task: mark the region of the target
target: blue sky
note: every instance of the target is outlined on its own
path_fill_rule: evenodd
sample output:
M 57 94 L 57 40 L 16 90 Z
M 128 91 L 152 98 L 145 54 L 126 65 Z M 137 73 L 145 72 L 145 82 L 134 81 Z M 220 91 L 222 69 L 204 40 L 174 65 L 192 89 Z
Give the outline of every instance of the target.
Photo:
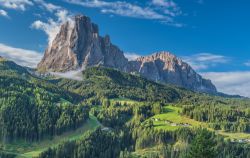
M 248 89 L 250 86 L 250 24 L 250 14 L 249 9 L 250 5 L 250 1 L 246 0 L 136 0 L 123 0 L 119 1 L 97 0 L 0 0 L 0 55 L 10 58 L 23 65 L 34 66 L 40 59 L 50 39 L 54 37 L 59 25 L 73 15 L 78 14 L 84 14 L 90 17 L 94 23 L 98 24 L 101 35 L 109 34 L 113 43 L 120 47 L 126 54 L 135 57 L 139 55 L 148 55 L 158 51 L 165 50 L 177 55 L 193 66 L 196 71 L 200 72 L 203 76 L 212 80 L 220 91 L 232 94 L 240 94 L 246 96 L 250 96 Z

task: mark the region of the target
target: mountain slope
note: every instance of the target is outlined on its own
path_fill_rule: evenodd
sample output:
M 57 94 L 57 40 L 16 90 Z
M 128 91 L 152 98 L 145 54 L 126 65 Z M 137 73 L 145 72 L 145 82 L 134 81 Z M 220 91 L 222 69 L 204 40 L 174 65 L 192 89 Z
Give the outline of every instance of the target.
M 67 22 L 61 26 L 60 32 L 59 32 L 51 45 L 49 45 L 42 60 L 38 65 L 38 69 L 45 71 L 58 71 L 63 72 L 71 70 L 79 69 L 95 65 L 101 65 L 116 68 L 122 70 L 127 63 L 127 60 L 124 56 L 122 51 L 111 43 L 109 36 L 101 37 L 99 34 L 98 25 L 91 23 L 91 21 L 88 17 L 79 15 L 74 17 L 74 20 Z
M 135 100 L 142 101 L 156 101 L 165 103 L 170 102 L 174 102 L 180 98 L 183 92 L 190 92 L 183 89 L 177 88 L 170 86 L 159 84 L 141 77 L 122 72 L 114 69 L 102 67 L 92 67 L 86 69 L 83 73 L 83 80 L 79 81 L 66 79 L 62 79 L 52 80 L 51 82 L 70 91 L 83 95 L 86 98 L 94 97 L 98 99 L 105 98 L 116 98 L 123 97 Z
M 137 58 L 135 61 L 130 61 L 128 65 L 128 72 L 138 73 L 144 77 L 154 81 L 163 83 L 167 83 L 180 86 L 189 89 L 200 92 L 205 92 L 209 93 L 214 94 L 217 92 L 216 87 L 214 86 L 210 80 L 203 79 L 200 75 L 193 70 L 191 66 L 184 62 L 179 58 L 172 54 L 168 52 L 160 52 L 152 55 Z
M 109 36 L 101 37 L 99 34 L 98 26 L 91 22 L 90 18 L 82 15 L 78 15 L 62 25 L 59 32 L 53 41 L 48 47 L 41 62 L 38 65 L 38 70 L 43 71 L 64 72 L 72 70 L 83 70 L 86 68 L 94 66 L 101 66 L 113 68 L 125 72 L 139 74 L 153 81 L 172 84 L 196 91 L 216 94 L 217 90 L 210 80 L 205 80 L 198 74 L 186 63 L 175 56 L 167 52 L 161 52 L 145 57 L 141 57 L 133 61 L 128 61 L 121 50 L 116 46 L 111 43 Z
M 66 131 L 79 127 L 79 125 L 83 124 L 88 117 L 88 108 L 81 105 L 77 105 L 73 106 L 73 104 L 78 104 L 82 98 L 78 95 L 57 87 L 54 85 L 44 80 L 33 77 L 26 69 L 18 65 L 13 62 L 1 59 L 0 64 L 0 128 L 0 138 L 1 142 L 9 142 L 21 139 L 29 141 L 37 141 L 49 136 L 59 135 Z

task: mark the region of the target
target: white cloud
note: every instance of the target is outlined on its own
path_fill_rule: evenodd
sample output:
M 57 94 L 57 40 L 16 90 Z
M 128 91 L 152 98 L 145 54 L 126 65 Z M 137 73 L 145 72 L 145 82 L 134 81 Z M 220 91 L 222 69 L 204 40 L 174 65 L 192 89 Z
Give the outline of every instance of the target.
M 79 5 L 85 7 L 95 8 L 99 8 L 102 13 L 111 14 L 128 17 L 138 18 L 159 20 L 165 22 L 165 24 L 175 23 L 173 18 L 171 17 L 174 16 L 180 15 L 180 11 L 176 4 L 172 1 L 168 3 L 168 7 L 164 8 L 164 10 L 161 8 L 149 6 L 139 6 L 139 5 L 123 1 L 118 1 L 112 2 L 108 1 L 96 0 L 65 0 L 69 3 Z M 167 4 L 162 4 L 165 5 Z
M 183 60 L 188 63 L 196 70 L 205 70 L 211 67 L 217 66 L 219 64 L 224 64 L 230 61 L 230 58 L 227 57 L 222 55 L 207 53 L 201 53 L 193 55 L 190 56 L 186 56 L 182 57 Z
M 84 79 L 83 78 L 82 73 L 83 69 L 79 69 L 79 70 L 64 72 L 66 73 L 55 72 L 51 72 L 49 73 L 55 76 L 59 76 L 57 77 L 71 79 L 80 81 Z
M 4 10 L 0 9 L 0 16 L 8 17 L 8 13 Z
M 134 60 L 141 56 L 141 55 L 134 53 L 124 53 L 125 56 L 129 61 Z
M 54 20 L 50 18 L 47 22 L 43 22 L 39 20 L 34 21 L 31 26 L 31 28 L 32 28 L 44 31 L 48 36 L 48 41 L 49 45 L 51 45 L 53 41 L 60 29 L 61 24 L 67 21 L 71 20 L 71 16 L 69 12 L 67 10 L 63 9 L 59 9 L 58 11 L 57 9 L 55 16 L 56 14 L 57 20 Z
M 250 97 L 250 89 L 249 91 L 250 85 L 250 71 L 237 71 L 235 72 L 211 72 L 201 73 L 202 76 L 211 80 L 216 86 L 218 90 L 218 91 L 229 94 L 236 95 L 241 95 L 246 97 Z
M 59 30 L 59 28 L 58 23 L 53 20 L 54 19 L 49 19 L 48 22 L 43 22 L 39 20 L 36 21 L 32 23 L 31 27 L 35 29 L 42 30 L 48 35 L 48 40 L 49 44 L 52 44 L 52 42 Z
M 169 7 L 176 6 L 176 5 L 173 1 L 165 0 L 152 0 L 152 4 L 159 6 Z
M 27 6 L 32 6 L 33 4 L 34 3 L 30 0 L 0 0 L 0 5 L 6 8 L 12 9 L 25 11 Z
M 152 0 L 152 4 L 155 6 L 160 7 L 162 7 L 163 12 L 166 14 L 174 17 L 182 14 L 182 12 L 178 5 L 173 1 L 171 0 Z
M 72 21 L 71 17 L 72 17 L 71 13 L 67 10 L 61 7 L 62 6 L 55 5 L 51 3 L 46 2 L 43 0 L 35 0 L 36 3 L 55 15 L 56 19 L 50 18 L 46 21 L 37 20 L 35 21 L 31 24 L 31 28 L 44 31 L 47 34 L 48 38 L 48 44 L 51 45 L 53 41 L 60 29 L 61 24 L 66 22 L 67 21 Z
M 35 68 L 42 58 L 43 55 L 40 53 L 36 51 L 23 49 L 21 48 L 17 48 L 13 47 L 0 43 L 0 56 L 1 56 L 5 58 L 13 61 L 20 65 L 25 66 L 31 67 Z
M 46 2 L 43 0 L 35 0 L 35 2 L 39 4 L 47 10 L 47 11 L 52 12 L 56 11 L 60 9 L 63 9 L 59 6 L 55 5 L 51 3 Z

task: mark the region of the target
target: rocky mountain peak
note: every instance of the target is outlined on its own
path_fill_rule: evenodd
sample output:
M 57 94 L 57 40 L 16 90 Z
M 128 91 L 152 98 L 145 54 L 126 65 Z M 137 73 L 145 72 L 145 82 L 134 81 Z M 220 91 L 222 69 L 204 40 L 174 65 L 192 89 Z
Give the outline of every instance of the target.
M 184 87 L 192 90 L 211 93 L 216 93 L 216 89 L 210 80 L 205 80 L 198 74 L 186 63 L 179 58 L 172 54 L 164 51 L 155 53 L 148 56 L 140 57 L 133 61 L 129 61 L 118 47 L 112 44 L 110 37 L 107 35 L 102 38 L 99 34 L 99 30 L 97 25 L 91 22 L 91 19 L 83 15 L 78 15 L 62 25 L 59 32 L 53 41 L 48 47 L 42 60 L 38 65 L 38 70 L 43 71 L 64 72 L 72 70 L 81 69 L 94 66 L 102 65 L 102 66 L 114 68 L 129 73 L 136 73 L 150 80 L 163 83 L 168 83 Z
M 179 58 L 172 54 L 171 53 L 162 51 L 163 52 L 158 52 L 151 55 L 137 58 L 135 61 L 130 61 L 130 63 L 128 67 L 128 71 L 134 73 L 138 73 L 146 78 L 147 78 L 154 81 L 164 83 L 168 83 L 183 87 L 194 90 L 195 91 L 203 92 L 216 93 L 217 92 L 216 87 L 212 84 L 210 80 L 203 79 L 200 75 L 193 70 L 191 66 L 186 63 Z
M 56 71 L 63 72 L 71 70 L 80 69 L 96 65 L 101 65 L 109 67 L 116 68 L 121 70 L 124 68 L 128 61 L 124 56 L 122 51 L 116 46 L 111 43 L 109 36 L 101 37 L 99 34 L 98 26 L 91 22 L 90 18 L 83 15 L 77 15 L 71 20 L 67 22 L 62 25 L 59 32 L 53 41 L 51 45 L 49 45 L 42 60 L 38 65 L 38 69 L 41 71 Z
M 173 54 L 169 53 L 171 52 L 164 51 L 160 51 L 162 52 L 158 52 L 151 54 L 153 55 L 146 56 L 142 56 L 136 59 L 139 60 L 159 60 L 157 59 L 164 60 L 170 60 L 178 58 Z
M 170 70 L 174 71 L 175 70 L 175 66 L 176 64 L 180 66 L 188 67 L 189 65 L 183 62 L 182 61 L 182 60 L 173 54 L 169 53 L 171 52 L 162 51 L 160 52 L 158 52 L 148 56 L 143 56 L 136 59 L 136 61 L 143 63 L 154 62 L 163 62 L 164 64 L 163 70 L 164 69 Z

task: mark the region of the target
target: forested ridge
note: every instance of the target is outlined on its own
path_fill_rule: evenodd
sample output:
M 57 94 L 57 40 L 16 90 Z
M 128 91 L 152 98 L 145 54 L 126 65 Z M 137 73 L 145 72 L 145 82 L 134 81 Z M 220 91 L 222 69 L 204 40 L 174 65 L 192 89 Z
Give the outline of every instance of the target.
M 0 139 L 3 141 L 12 141 L 20 138 L 29 141 L 36 141 L 41 139 L 44 137 L 56 135 L 68 130 L 77 128 L 79 126 L 88 118 L 89 107 L 80 103 L 81 98 L 79 95 L 68 92 L 40 79 L 35 78 L 28 73 L 25 69 L 12 62 L 5 61 L 0 63 L 0 95 Z
M 79 81 L 64 79 L 52 80 L 51 82 L 65 89 L 75 93 L 80 94 L 88 98 L 93 98 L 97 99 L 106 98 L 117 98 L 121 97 L 128 98 L 133 100 L 140 101 L 158 102 L 167 103 L 176 101 L 182 97 L 182 95 L 185 95 L 189 93 L 193 93 L 182 88 L 178 88 L 173 86 L 168 85 L 164 85 L 153 82 L 141 77 L 121 72 L 110 68 L 98 67 L 93 67 L 83 71 L 83 80 Z
M 250 157 L 250 148 L 249 143 L 243 143 L 233 142 L 223 135 L 217 134 L 217 130 L 227 132 L 243 132 L 247 135 L 249 131 L 250 103 L 249 99 L 227 98 L 199 93 L 194 92 L 170 85 L 165 85 L 153 82 L 141 77 L 124 73 L 110 68 L 96 67 L 89 68 L 83 71 L 83 80 L 80 81 L 50 77 L 46 78 L 42 78 L 32 75 L 24 68 L 19 66 L 12 62 L 0 61 L 0 68 L 0 137 L 2 142 L 11 142 L 21 139 L 30 142 L 34 142 L 41 141 L 46 138 L 62 134 L 67 131 L 73 131 L 85 123 L 91 113 L 101 123 L 101 127 L 95 130 L 84 133 L 79 139 L 62 143 L 49 148 L 39 154 L 38 158 L 100 158 L 135 158 L 139 157 L 156 158 L 163 157 L 180 158 L 198 158 L 202 157 L 213 158 L 230 158 L 239 157 L 241 158 Z M 178 116 L 184 116 L 203 123 L 207 125 L 202 127 L 192 126 L 176 128 L 176 130 L 162 129 L 157 129 L 155 116 L 170 112 L 164 110 L 166 105 L 170 105 L 179 109 Z M 0 157 L 15 157 L 15 154 L 0 152 Z M 164 124 L 170 122 L 165 120 Z

